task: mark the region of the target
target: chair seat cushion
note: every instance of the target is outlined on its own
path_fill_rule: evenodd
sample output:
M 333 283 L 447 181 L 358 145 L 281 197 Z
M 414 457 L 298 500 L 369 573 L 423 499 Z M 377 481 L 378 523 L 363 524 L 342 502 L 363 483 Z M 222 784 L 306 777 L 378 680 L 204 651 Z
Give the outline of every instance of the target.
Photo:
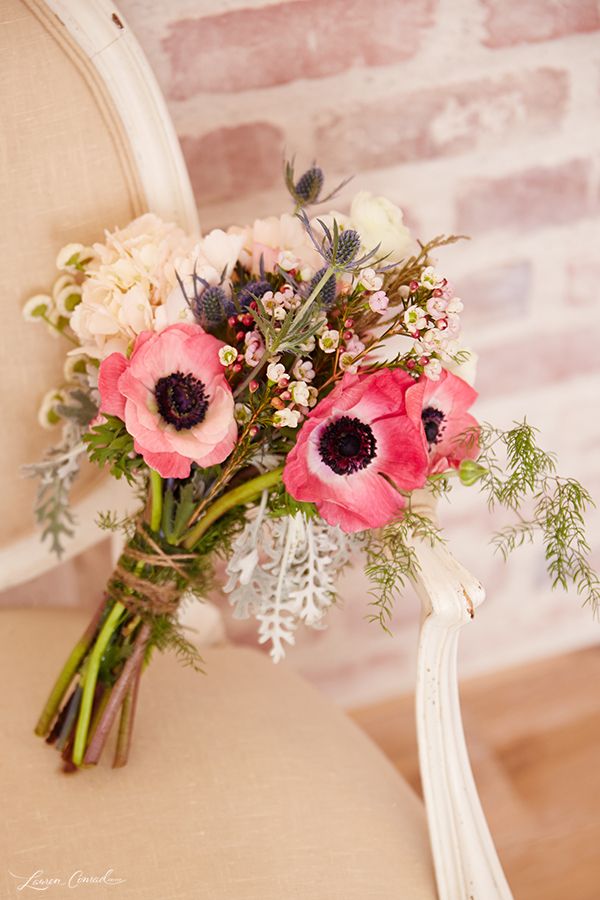
M 205 651 L 206 676 L 181 666 L 171 655 L 156 654 L 141 683 L 133 746 L 127 767 L 112 770 L 110 745 L 99 767 L 65 776 L 58 768 L 58 755 L 32 734 L 35 720 L 57 671 L 86 622 L 82 615 L 67 610 L 4 610 L 0 615 L 0 659 L 2 759 L 0 776 L 3 812 L 0 831 L 6 897 L 23 897 L 18 885 L 32 875 L 64 882 L 51 884 L 46 895 L 53 900 L 74 896 L 68 881 L 105 875 L 123 882 L 86 888 L 85 896 L 131 900 L 397 900 L 432 900 L 436 896 L 423 809 L 415 796 L 369 739 L 339 710 L 297 676 L 254 651 L 227 645 Z

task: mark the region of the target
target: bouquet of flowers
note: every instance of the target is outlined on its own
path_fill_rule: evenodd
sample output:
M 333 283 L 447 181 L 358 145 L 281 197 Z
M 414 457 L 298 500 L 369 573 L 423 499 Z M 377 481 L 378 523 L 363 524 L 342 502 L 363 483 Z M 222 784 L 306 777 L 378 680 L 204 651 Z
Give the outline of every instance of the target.
M 556 475 L 554 458 L 537 447 L 535 430 L 525 421 L 506 431 L 479 425 L 469 410 L 478 395 L 470 383 L 474 355 L 460 344 L 461 301 L 432 261 L 433 250 L 458 239 L 440 236 L 425 244 L 415 241 L 394 204 L 361 191 L 353 199 L 349 214 L 331 213 L 310 219 L 307 209 L 322 199 L 323 173 L 315 165 L 297 179 L 289 162 L 284 173 L 294 207 L 291 213 L 195 238 L 147 213 L 90 247 L 71 243 L 58 254 L 59 277 L 50 295 L 37 295 L 27 302 L 24 314 L 67 339 L 63 385 L 47 393 L 40 410 L 42 425 L 63 424 L 62 441 L 28 472 L 40 479 L 36 512 L 45 536 L 59 556 L 75 525 L 67 501 L 81 461 L 86 457 L 135 487 L 140 507 L 134 515 L 101 514 L 101 525 L 126 532 L 126 544 L 106 589 L 105 598 L 62 669 L 39 718 L 35 732 L 57 746 L 67 771 L 98 762 L 117 715 L 119 720 L 114 766 L 127 763 L 140 677 L 154 650 L 174 649 L 186 662 L 199 667 L 201 659 L 177 620 L 183 598 L 206 595 L 216 556 L 226 558 L 227 591 L 237 617 L 256 616 L 260 642 L 270 642 L 273 659 L 280 660 L 300 623 L 319 629 L 335 597 L 336 575 L 349 558 L 361 552 L 374 587 L 371 614 L 387 628 L 394 597 L 418 566 L 409 537 L 415 533 L 431 541 L 443 539 L 414 497 L 447 494 L 456 483 L 480 486 L 490 505 L 503 504 L 516 519 L 495 537 L 504 554 L 541 531 L 553 583 L 573 583 L 591 604 L 598 602 L 598 581 L 589 563 L 582 515 L 591 498 L 577 481 Z

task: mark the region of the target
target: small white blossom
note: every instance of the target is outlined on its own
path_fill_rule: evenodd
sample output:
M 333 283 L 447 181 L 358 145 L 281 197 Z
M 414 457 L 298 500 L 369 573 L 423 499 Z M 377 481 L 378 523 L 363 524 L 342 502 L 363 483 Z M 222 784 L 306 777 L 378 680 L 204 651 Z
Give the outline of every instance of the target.
M 414 304 L 407 308 L 403 316 L 404 325 L 411 331 L 419 331 L 426 327 L 427 321 L 422 309 Z
M 358 371 L 359 363 L 355 359 L 356 354 L 352 352 L 346 352 L 341 354 L 339 362 L 340 367 L 343 371 L 354 374 Z
M 284 366 L 280 363 L 270 363 L 267 368 L 267 377 L 269 381 L 273 382 L 277 382 L 286 374 Z
M 440 361 L 432 358 L 427 363 L 424 367 L 424 373 L 426 377 L 433 381 L 439 380 L 442 371 L 442 367 Z
M 376 292 L 380 290 L 383 284 L 383 277 L 377 273 L 373 268 L 366 268 L 360 272 L 356 279 L 356 283 L 362 285 L 365 290 L 372 292 Z
M 430 328 L 421 334 L 420 339 L 416 344 L 417 348 L 422 354 L 429 355 L 444 349 L 447 344 L 448 340 L 445 333 L 435 328 Z
M 309 386 L 308 391 L 309 396 L 307 405 L 310 407 L 314 407 L 318 401 L 318 392 L 317 388 L 313 386 Z
M 438 283 L 439 279 L 435 270 L 432 266 L 430 266 L 425 268 L 421 274 L 420 281 L 419 280 L 420 285 L 432 289 L 434 289 Z
M 296 428 L 298 425 L 301 413 L 297 410 L 293 410 L 286 408 L 276 411 L 273 418 L 273 426 L 279 428 L 287 427 Z
M 282 298 L 280 292 L 266 291 L 261 298 L 262 304 L 267 314 L 273 316 L 278 307 L 282 305 Z
M 371 295 L 368 302 L 370 309 L 374 312 L 384 312 L 388 307 L 389 303 L 389 299 L 386 293 L 382 290 L 378 290 Z
M 69 273 L 70 274 L 64 274 L 58 277 L 54 283 L 52 290 L 52 295 L 55 301 L 60 292 L 66 287 L 75 283 L 73 275 Z
M 445 316 L 448 310 L 448 301 L 442 296 L 439 297 L 431 296 L 427 302 L 427 312 L 436 320 Z
M 305 381 L 294 381 L 289 384 L 288 389 L 290 392 L 293 402 L 299 405 L 305 406 L 308 405 L 309 397 L 309 388 Z
M 456 297 L 454 297 L 448 301 L 447 306 L 447 310 L 449 313 L 458 314 L 462 312 L 464 308 L 464 305 L 461 299 Z
M 80 243 L 71 243 L 64 246 L 59 252 L 56 259 L 56 267 L 60 270 L 65 270 L 69 271 L 76 269 L 76 264 L 86 259 L 93 257 L 94 253 L 92 249 Z
M 238 352 L 236 348 L 230 345 L 226 345 L 221 347 L 219 351 L 219 360 L 223 366 L 230 366 L 237 360 Z
M 347 352 L 353 353 L 355 356 L 361 353 L 365 348 L 365 344 L 360 340 L 356 334 L 354 334 L 351 339 L 347 341 L 345 347 Z
M 315 372 L 311 359 L 306 360 L 298 359 L 294 364 L 292 372 L 296 379 L 306 381 L 312 381 L 315 376 Z
M 304 353 L 311 353 L 315 348 L 316 344 L 316 340 L 313 334 L 304 344 L 302 344 L 299 349 Z
M 25 320 L 29 322 L 35 322 L 48 315 L 52 305 L 52 298 L 48 295 L 39 294 L 31 297 L 24 305 L 22 310 L 22 314 Z
M 283 299 L 283 307 L 287 310 L 295 310 L 302 304 L 302 297 L 296 294 L 288 284 L 281 289 L 281 295 Z
M 63 373 L 66 381 L 71 383 L 76 382 L 83 376 L 88 381 L 88 368 L 85 356 L 73 354 L 66 357 L 63 368 Z
M 66 398 L 64 392 L 54 389 L 47 392 L 42 399 L 38 413 L 38 421 L 41 426 L 47 429 L 52 427 L 61 421 L 60 417 L 56 411 L 56 405 L 64 403 Z
M 333 353 L 337 349 L 339 342 L 339 332 L 336 330 L 328 329 L 322 333 L 319 338 L 319 347 L 326 353 Z
M 56 307 L 60 315 L 66 318 L 70 318 L 76 307 L 81 301 L 82 290 L 80 286 L 72 282 L 66 285 L 59 291 L 55 295 L 55 301 Z
M 245 404 L 241 403 L 236 403 L 234 407 L 234 418 L 238 423 L 243 425 L 250 421 L 251 415 L 251 410 L 249 406 Z

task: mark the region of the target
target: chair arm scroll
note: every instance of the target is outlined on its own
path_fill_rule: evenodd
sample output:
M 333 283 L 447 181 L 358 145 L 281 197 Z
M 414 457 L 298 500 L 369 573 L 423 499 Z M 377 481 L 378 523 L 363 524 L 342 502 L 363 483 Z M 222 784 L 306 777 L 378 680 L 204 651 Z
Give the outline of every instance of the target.
M 412 543 L 419 569 L 412 581 L 422 604 L 422 618 L 417 667 L 416 710 L 420 768 L 440 900 L 512 900 L 512 895 L 504 874 L 480 803 L 467 752 L 460 710 L 457 670 L 458 631 L 476 617 L 476 611 L 485 599 L 484 587 L 451 554 L 442 541 L 413 538 Z

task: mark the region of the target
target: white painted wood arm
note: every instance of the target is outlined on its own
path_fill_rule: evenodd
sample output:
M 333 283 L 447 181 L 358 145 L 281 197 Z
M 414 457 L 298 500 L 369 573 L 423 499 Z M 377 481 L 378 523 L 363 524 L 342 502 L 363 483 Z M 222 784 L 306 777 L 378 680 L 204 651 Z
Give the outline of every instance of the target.
M 422 621 L 419 646 L 416 697 L 416 709 L 420 767 L 439 896 L 440 900 L 512 900 L 512 895 L 504 874 L 480 803 L 467 752 L 460 710 L 457 670 L 457 647 L 460 628 L 473 621 L 476 609 L 486 598 L 480 583 L 455 560 L 444 544 L 414 538 L 413 545 L 421 568 L 413 583 L 422 602 Z

